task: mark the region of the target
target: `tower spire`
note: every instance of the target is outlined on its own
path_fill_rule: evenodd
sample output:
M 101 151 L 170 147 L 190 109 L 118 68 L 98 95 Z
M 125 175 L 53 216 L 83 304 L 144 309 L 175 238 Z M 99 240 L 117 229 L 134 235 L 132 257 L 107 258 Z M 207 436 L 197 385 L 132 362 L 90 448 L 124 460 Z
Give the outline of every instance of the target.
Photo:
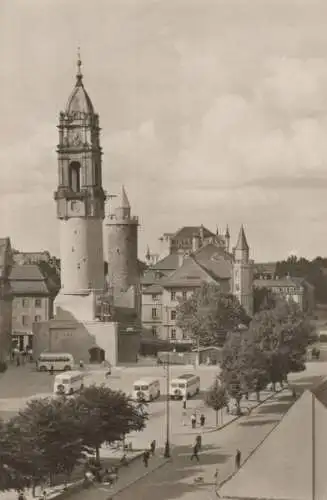
M 76 86 L 81 86 L 82 84 L 82 80 L 83 76 L 81 70 L 82 63 L 81 58 L 80 51 L 80 47 L 78 47 L 77 52 L 77 67 L 76 82 Z
M 242 224 L 240 229 L 236 246 L 237 251 L 238 250 L 249 250 L 249 248 L 245 234 L 244 228 L 243 224 Z

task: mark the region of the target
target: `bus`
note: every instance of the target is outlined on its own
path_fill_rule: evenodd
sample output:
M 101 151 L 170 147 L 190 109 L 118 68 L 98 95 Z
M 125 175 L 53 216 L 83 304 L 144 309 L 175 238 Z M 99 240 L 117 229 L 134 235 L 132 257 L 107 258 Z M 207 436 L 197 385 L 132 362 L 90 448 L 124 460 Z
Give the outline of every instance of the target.
M 64 373 L 55 376 L 54 385 L 54 394 L 59 395 L 70 395 L 76 392 L 78 392 L 84 388 L 84 373 L 77 371 L 68 371 Z
M 68 353 L 55 353 L 45 352 L 40 354 L 39 358 L 37 359 L 36 366 L 38 371 L 49 371 L 52 369 L 55 371 L 68 371 L 73 369 L 74 365 L 74 359 L 72 355 Z
M 184 374 L 172 380 L 170 384 L 170 397 L 174 399 L 187 399 L 200 392 L 200 377 L 196 375 L 192 374 Z
M 132 399 L 139 401 L 152 401 L 160 396 L 160 384 L 158 379 L 148 377 L 135 381 L 133 385 L 133 392 Z

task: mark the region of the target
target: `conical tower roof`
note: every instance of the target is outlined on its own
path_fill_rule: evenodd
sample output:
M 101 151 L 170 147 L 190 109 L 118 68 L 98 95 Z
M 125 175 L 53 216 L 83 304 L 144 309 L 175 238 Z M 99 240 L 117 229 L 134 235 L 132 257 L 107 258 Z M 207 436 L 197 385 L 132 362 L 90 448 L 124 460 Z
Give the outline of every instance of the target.
M 249 250 L 249 246 L 246 238 L 243 223 L 240 229 L 236 246 L 236 250 Z
M 119 208 L 121 208 L 130 209 L 130 205 L 125 189 L 123 184 L 122 187 L 120 201 Z

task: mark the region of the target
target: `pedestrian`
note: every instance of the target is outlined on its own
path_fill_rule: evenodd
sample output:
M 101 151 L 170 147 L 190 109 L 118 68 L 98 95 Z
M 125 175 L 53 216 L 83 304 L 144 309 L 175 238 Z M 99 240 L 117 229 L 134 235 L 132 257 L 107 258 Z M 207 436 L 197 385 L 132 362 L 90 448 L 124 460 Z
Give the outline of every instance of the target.
M 197 459 L 197 462 L 199 462 L 199 458 L 198 454 L 199 450 L 197 442 L 193 447 L 193 451 L 190 459 L 192 462 L 194 457 L 195 458 Z
M 241 451 L 238 449 L 237 449 L 235 457 L 235 468 L 237 471 L 240 467 L 241 463 Z
M 84 367 L 84 363 L 82 359 L 81 361 L 80 359 L 79 364 L 80 369 L 83 369 Z
M 111 374 L 111 365 L 109 361 L 105 360 L 103 361 L 103 365 L 106 369 L 105 376 L 105 378 L 108 378 Z
M 196 444 L 198 448 L 198 450 L 201 450 L 202 446 L 202 436 L 200 435 L 199 434 L 196 438 Z
M 23 491 L 20 491 L 18 495 L 18 500 L 26 500 L 26 497 Z
M 191 416 L 191 421 L 192 429 L 195 429 L 196 427 L 196 416 L 194 412 Z
M 46 490 L 43 490 L 42 495 L 42 500 L 47 500 L 47 494 Z
M 153 455 L 155 454 L 156 444 L 156 440 L 153 440 L 150 445 L 151 454 Z
M 147 468 L 148 466 L 148 464 L 150 456 L 150 452 L 147 450 L 145 450 L 143 454 L 143 462 L 145 467 Z
M 184 396 L 183 401 L 183 408 L 185 411 L 186 407 L 186 399 Z
M 16 360 L 16 366 L 19 367 L 20 365 L 20 357 L 18 356 L 20 356 L 18 353 Z
M 204 414 L 201 414 L 200 419 L 200 424 L 202 428 L 204 427 L 205 423 L 205 418 Z
M 292 397 L 295 401 L 296 397 L 296 391 L 294 387 L 292 390 Z
M 214 475 L 216 489 L 218 489 L 219 485 L 219 470 L 217 467 Z
M 53 375 L 54 373 L 54 367 L 52 364 L 49 371 L 49 375 Z

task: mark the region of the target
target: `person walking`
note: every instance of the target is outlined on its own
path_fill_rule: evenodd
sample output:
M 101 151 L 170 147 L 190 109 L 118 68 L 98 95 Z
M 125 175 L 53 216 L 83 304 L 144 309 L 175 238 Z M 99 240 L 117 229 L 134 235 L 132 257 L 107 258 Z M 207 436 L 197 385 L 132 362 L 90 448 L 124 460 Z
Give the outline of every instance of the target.
M 202 445 L 202 437 L 201 435 L 197 435 L 196 438 L 195 444 L 197 445 L 199 451 L 200 449 L 201 451 Z
M 18 496 L 18 500 L 26 500 L 26 497 L 23 491 L 19 491 Z
M 152 455 L 155 455 L 156 444 L 156 440 L 153 440 L 150 445 L 150 450 Z
M 53 375 L 54 373 L 54 367 L 52 364 L 49 371 L 49 375 Z
M 205 424 L 205 418 L 204 414 L 201 414 L 200 419 L 200 424 L 201 428 L 203 428 Z
M 183 400 L 183 410 L 186 410 L 186 398 L 184 395 Z
M 193 450 L 190 460 L 193 461 L 193 458 L 196 458 L 197 462 L 199 462 L 199 455 L 198 457 L 199 448 L 197 443 L 195 443 L 194 447 L 193 445 Z
M 240 468 L 241 462 L 241 451 L 238 449 L 237 449 L 235 457 L 235 467 L 236 471 Z
M 194 412 L 191 416 L 191 421 L 192 429 L 195 429 L 196 427 L 196 416 Z
M 145 467 L 147 468 L 148 466 L 148 464 L 150 456 L 150 453 L 147 449 L 145 452 L 144 450 L 143 457 L 143 462 Z
M 104 368 L 106 368 L 105 377 L 106 378 L 108 378 L 111 374 L 111 365 L 109 361 L 105 360 L 104 359 L 103 364 Z

